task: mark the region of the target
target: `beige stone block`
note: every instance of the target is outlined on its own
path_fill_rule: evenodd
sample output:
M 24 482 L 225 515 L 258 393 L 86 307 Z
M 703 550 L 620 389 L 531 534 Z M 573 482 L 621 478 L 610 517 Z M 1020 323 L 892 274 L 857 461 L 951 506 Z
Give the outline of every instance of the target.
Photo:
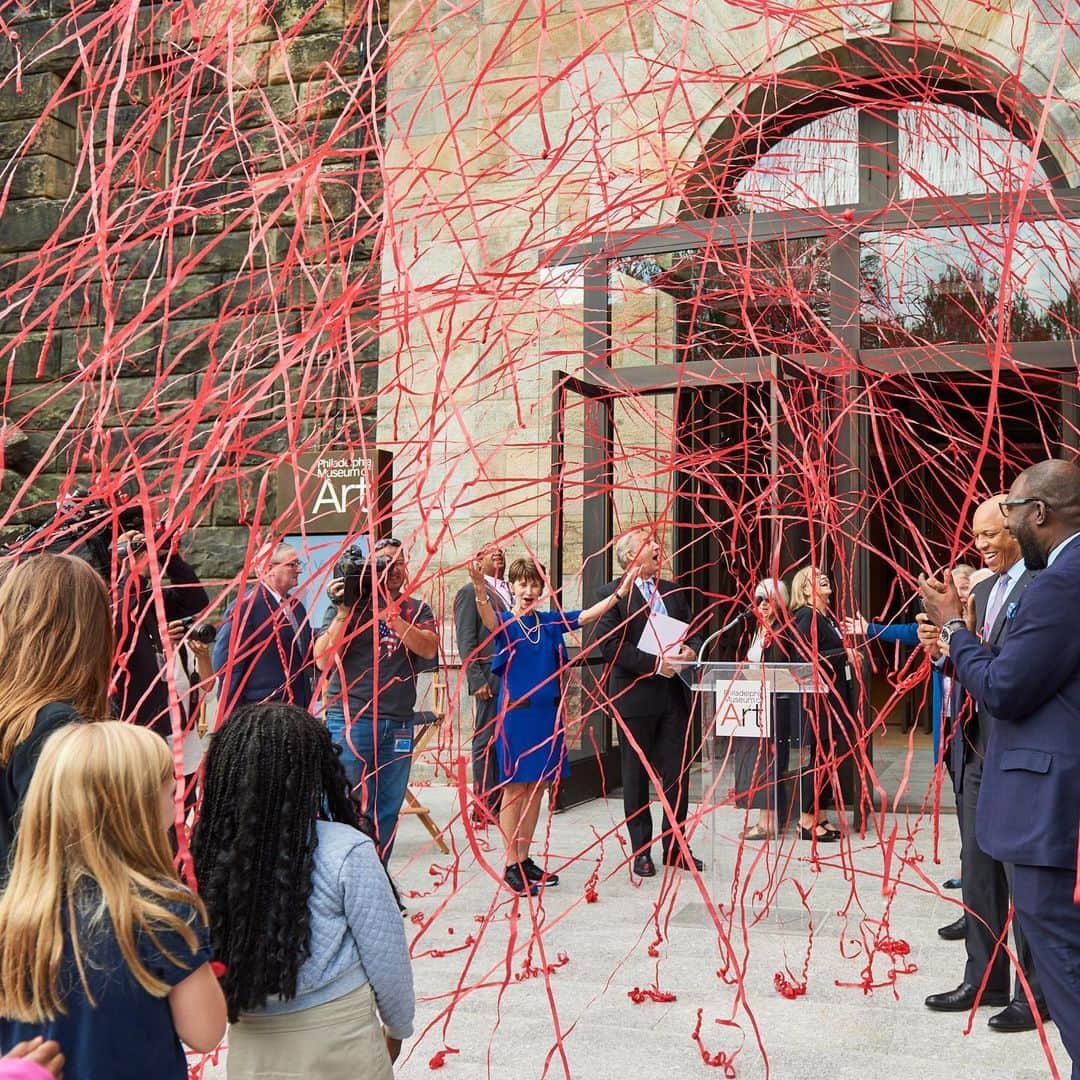
M 653 40 L 653 21 L 645 15 L 628 18 L 625 8 L 609 6 L 583 17 L 576 12 L 549 16 L 543 24 L 538 20 L 521 20 L 511 23 L 494 23 L 484 27 L 480 37 L 482 55 L 493 58 L 500 68 L 507 64 L 529 65 L 540 61 L 546 70 L 555 70 L 562 67 L 569 58 L 580 56 L 598 48 L 608 55 L 615 55 L 631 49 L 649 49 Z
M 447 83 L 475 83 L 479 72 L 480 38 L 470 31 L 438 42 L 434 49 L 430 38 L 408 43 L 394 48 L 390 69 L 393 73 L 394 88 L 416 88 L 426 86 L 440 87 Z

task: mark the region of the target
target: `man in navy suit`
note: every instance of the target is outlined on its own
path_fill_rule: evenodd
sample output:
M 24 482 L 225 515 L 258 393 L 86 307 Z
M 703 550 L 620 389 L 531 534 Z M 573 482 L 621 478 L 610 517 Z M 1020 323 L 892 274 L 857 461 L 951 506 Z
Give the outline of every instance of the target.
M 633 563 L 639 572 L 635 588 L 597 620 L 595 635 L 608 668 L 608 695 L 620 729 L 624 811 L 631 842 L 634 872 L 644 877 L 657 874 L 650 852 L 654 828 L 649 805 L 649 765 L 659 778 L 667 806 L 662 844 L 665 865 L 703 870 L 703 862 L 682 848 L 683 827 L 688 811 L 689 769 L 693 756 L 689 743 L 689 691 L 670 663 L 637 647 L 652 611 L 690 624 L 689 590 L 659 576 L 661 547 L 650 529 L 638 529 L 624 535 L 616 546 L 616 560 L 625 571 Z M 693 635 L 681 646 L 679 659 L 693 660 L 699 643 Z M 621 584 L 621 577 L 600 589 L 600 599 L 610 595 Z
M 498 819 L 500 792 L 498 757 L 493 745 L 498 711 L 499 678 L 491 673 L 491 664 L 495 649 L 494 636 L 487 631 L 478 615 L 476 587 L 468 581 L 455 595 L 453 606 L 458 652 L 465 669 L 468 691 L 475 704 L 475 716 L 471 755 L 472 759 L 474 805 L 472 817 L 477 826 L 486 828 L 490 821 Z M 504 579 L 505 559 L 503 551 L 496 545 L 488 545 L 477 553 L 485 579 L 488 598 L 496 612 L 509 610 L 514 605 L 509 586 Z
M 922 589 L 928 616 L 942 628 L 941 636 L 963 685 L 994 720 L 986 750 L 976 824 L 978 844 L 993 857 L 1013 866 L 1013 901 L 1038 967 L 1048 1007 L 1073 1062 L 1072 1080 L 1080 1080 L 1080 906 L 1075 901 L 1078 837 L 1080 833 L 1080 642 L 1073 605 L 1080 583 L 1080 467 L 1063 461 L 1044 461 L 1022 472 L 999 507 L 1030 571 L 1042 571 L 1006 617 L 1012 624 L 999 652 L 985 648 L 963 623 L 961 603 L 951 585 L 924 579 Z
M 298 553 L 289 545 L 282 543 L 260 550 L 259 582 L 228 607 L 216 637 L 212 657 L 213 667 L 220 680 L 220 708 L 224 717 L 243 703 L 282 700 L 309 709 L 312 696 L 313 640 L 306 610 L 302 602 L 289 596 L 297 584 L 302 564 Z
M 969 1011 L 978 999 L 981 1005 L 1005 1004 L 1005 1009 L 987 1021 L 992 1030 L 1003 1032 L 1034 1030 L 1037 1019 L 1028 1004 L 1020 971 L 1030 984 L 1040 1017 L 1046 1019 L 1046 1007 L 1020 919 L 1012 922 L 1018 972 L 1011 1001 L 1009 991 L 1009 958 L 1003 946 L 1009 917 L 1011 868 L 980 846 L 976 833 L 976 808 L 979 800 L 986 749 L 996 720 L 990 711 L 976 700 L 974 708 L 963 709 L 963 722 L 955 728 L 949 744 L 949 764 L 959 798 L 957 803 L 962 842 L 961 854 L 965 944 L 967 959 L 962 983 L 954 990 L 927 996 L 926 1006 L 937 1011 Z M 1035 578 L 1023 560 L 1018 542 L 1007 529 L 999 507 L 1005 496 L 997 495 L 982 502 L 974 511 L 972 522 L 973 543 L 993 576 L 978 583 L 972 591 L 976 635 L 984 646 L 996 652 L 1003 645 L 1013 620 L 1007 617 Z

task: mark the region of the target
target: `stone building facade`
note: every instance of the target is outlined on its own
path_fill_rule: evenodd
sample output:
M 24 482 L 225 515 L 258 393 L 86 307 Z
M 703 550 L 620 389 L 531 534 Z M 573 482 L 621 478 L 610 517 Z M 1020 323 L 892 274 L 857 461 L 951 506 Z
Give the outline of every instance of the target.
M 5 377 L 3 483 L 6 538 L 48 516 L 58 495 L 79 484 L 115 506 L 126 489 L 149 499 L 154 517 L 177 522 L 194 563 L 210 578 L 236 574 L 261 526 L 296 531 L 296 514 L 275 505 L 274 469 L 297 449 L 363 443 L 373 412 L 377 351 L 378 134 L 386 28 L 380 8 L 334 0 L 283 0 L 271 3 L 166 4 L 74 6 L 58 0 L 37 0 L 4 12 L 0 104 L 0 363 Z

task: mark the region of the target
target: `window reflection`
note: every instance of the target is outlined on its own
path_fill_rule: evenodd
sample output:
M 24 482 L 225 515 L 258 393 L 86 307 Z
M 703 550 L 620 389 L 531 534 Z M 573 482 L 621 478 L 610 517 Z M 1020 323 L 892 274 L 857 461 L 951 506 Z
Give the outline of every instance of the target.
M 831 298 L 828 248 L 822 237 L 764 242 L 712 251 L 693 268 L 694 300 L 686 305 L 685 322 L 688 328 L 689 359 L 721 361 L 729 356 L 823 352 L 832 346 L 829 324 Z
M 913 198 L 984 193 L 1047 185 L 1047 177 L 1033 150 L 997 123 L 956 106 L 931 103 L 918 103 L 898 113 L 899 198 Z
M 819 117 L 782 140 L 756 162 L 755 166 L 744 175 L 734 190 L 739 210 L 774 211 L 789 208 L 848 204 L 858 202 L 858 115 L 856 109 L 845 109 Z
M 883 167 L 895 178 L 899 199 L 990 193 L 1048 185 L 1047 175 L 1031 148 L 998 123 L 954 105 L 918 102 L 894 114 L 877 108 L 872 114 L 878 119 L 896 116 L 896 161 L 886 156 Z M 817 118 L 782 140 L 761 157 L 734 188 L 731 211 L 768 211 L 848 204 L 859 202 L 859 109 L 847 108 Z M 888 183 L 874 186 L 888 191 Z
M 1007 341 L 1067 340 L 1080 324 L 1080 221 L 1022 223 L 1013 230 L 1010 223 L 964 226 L 864 235 L 861 253 L 861 341 L 864 348 L 956 343 L 989 343 L 995 340 L 1004 319 Z

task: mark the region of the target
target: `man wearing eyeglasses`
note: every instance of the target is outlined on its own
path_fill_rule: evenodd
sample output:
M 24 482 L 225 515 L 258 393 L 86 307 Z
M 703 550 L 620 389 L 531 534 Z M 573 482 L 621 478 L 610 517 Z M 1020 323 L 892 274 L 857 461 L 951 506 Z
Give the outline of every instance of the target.
M 1080 906 L 1076 901 L 1077 844 L 1080 833 L 1080 641 L 1072 602 L 1080 583 L 1080 468 L 1066 461 L 1044 461 L 1022 472 L 998 507 L 1030 570 L 1042 571 L 1005 618 L 1012 624 L 999 650 L 986 649 L 963 624 L 958 598 L 948 584 L 931 579 L 921 582 L 928 615 L 942 627 L 941 636 L 962 685 L 994 719 L 986 754 L 976 825 L 979 846 L 1013 869 L 1013 902 L 1038 966 L 1049 1009 L 1073 1062 L 1072 1080 L 1080 1080 Z
M 221 683 L 220 699 L 223 718 L 241 704 L 253 702 L 284 701 L 308 709 L 312 698 L 313 641 L 307 612 L 302 602 L 290 595 L 297 585 L 303 564 L 296 550 L 286 543 L 265 545 L 256 556 L 257 583 L 230 605 L 218 630 L 211 660 Z
M 925 1004 L 936 1011 L 969 1012 L 978 997 L 980 1005 L 1005 1005 L 1003 1010 L 988 1019 L 991 1029 L 1000 1032 L 1030 1031 L 1037 1026 L 1018 972 L 1011 996 L 1009 958 L 1004 946 L 1009 918 L 1011 868 L 987 852 L 976 838 L 976 809 L 980 795 L 986 751 L 996 721 L 991 711 L 977 702 L 975 709 L 965 709 L 962 725 L 954 731 L 948 750 L 958 801 L 961 842 L 962 895 L 965 911 L 962 926 L 967 958 L 962 983 L 954 990 L 927 996 Z M 1004 496 L 997 495 L 979 504 L 972 518 L 973 543 L 992 576 L 978 583 L 971 591 L 975 635 L 983 646 L 995 651 L 1003 645 L 1011 624 L 1010 613 L 1033 580 L 1016 540 L 1007 528 L 999 506 Z M 1029 947 L 1018 920 L 1012 922 L 1018 966 L 1031 985 L 1039 1012 L 1045 1018 L 1046 1012 Z M 950 937 L 954 926 L 942 927 L 942 937 Z M 986 978 L 982 996 L 977 993 Z

